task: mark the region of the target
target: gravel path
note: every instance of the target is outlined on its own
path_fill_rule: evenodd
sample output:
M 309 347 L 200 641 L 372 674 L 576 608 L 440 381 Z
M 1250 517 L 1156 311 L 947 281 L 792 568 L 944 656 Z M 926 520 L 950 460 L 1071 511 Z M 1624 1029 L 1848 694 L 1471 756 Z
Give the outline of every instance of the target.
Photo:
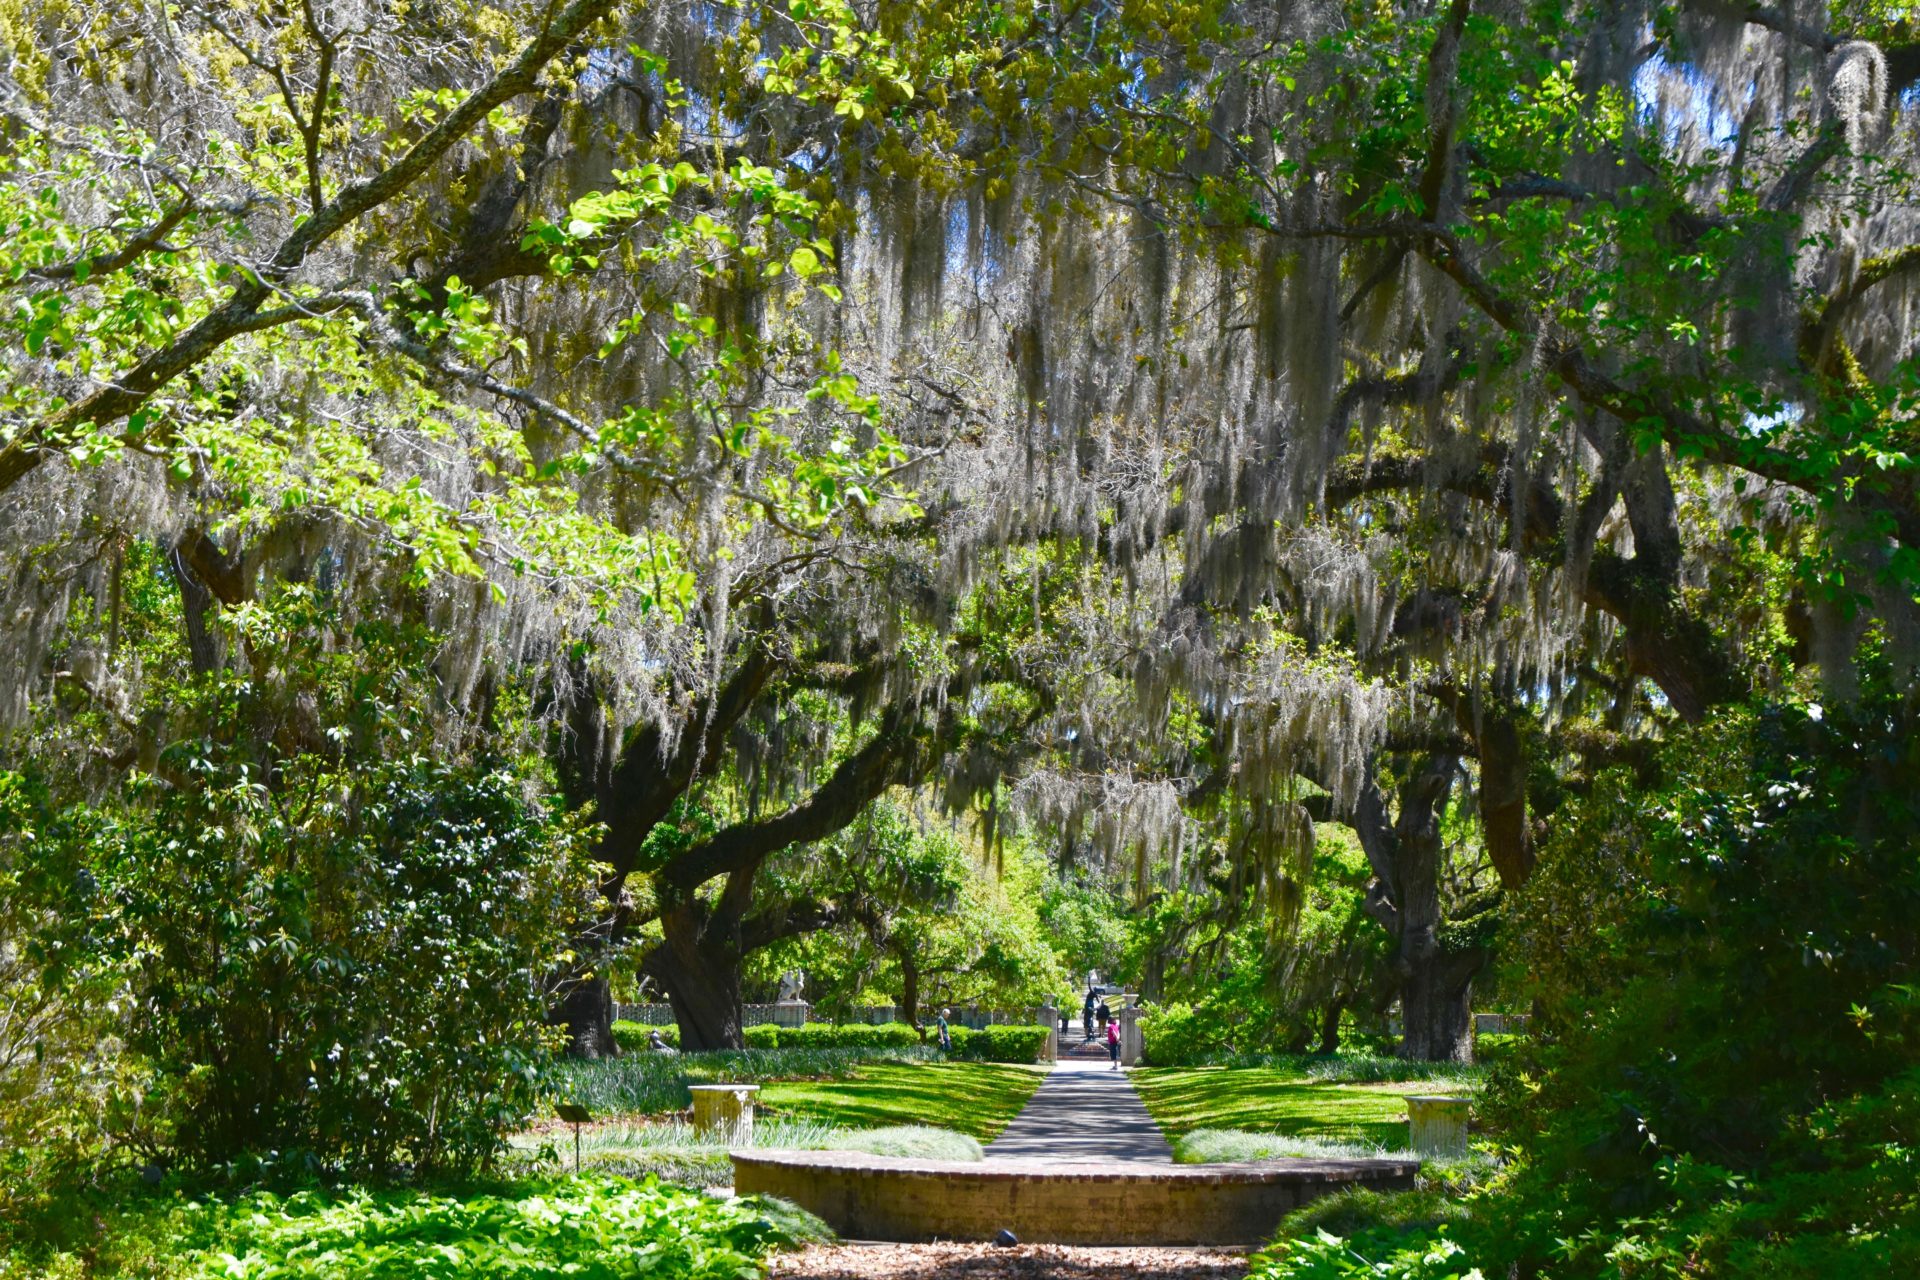
M 1078 1280 L 1241 1280 L 1248 1272 L 1245 1252 L 1214 1249 L 1152 1248 L 1106 1248 L 1035 1245 L 1004 1248 L 970 1244 L 839 1244 L 813 1246 L 797 1253 L 776 1256 L 769 1264 L 769 1276 L 781 1280 Z

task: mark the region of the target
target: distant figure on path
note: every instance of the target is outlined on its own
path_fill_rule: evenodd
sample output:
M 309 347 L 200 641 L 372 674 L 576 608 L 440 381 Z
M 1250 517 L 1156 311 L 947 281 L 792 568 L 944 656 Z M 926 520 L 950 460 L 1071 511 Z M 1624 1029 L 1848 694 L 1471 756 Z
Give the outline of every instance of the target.
M 1120 1054 L 1120 1040 L 1118 1020 L 1106 1021 L 1106 1042 L 1110 1058 L 1110 1070 L 1118 1070 Z M 1106 1009 L 1102 1006 L 1103 1014 Z
M 944 1052 L 951 1052 L 951 1038 L 949 1024 L 950 1009 L 942 1008 L 937 1019 L 937 1031 L 939 1048 Z
M 1103 1033 L 1113 1021 L 1110 1009 L 1103 998 L 1098 1005 L 1097 1016 L 1099 1025 Z

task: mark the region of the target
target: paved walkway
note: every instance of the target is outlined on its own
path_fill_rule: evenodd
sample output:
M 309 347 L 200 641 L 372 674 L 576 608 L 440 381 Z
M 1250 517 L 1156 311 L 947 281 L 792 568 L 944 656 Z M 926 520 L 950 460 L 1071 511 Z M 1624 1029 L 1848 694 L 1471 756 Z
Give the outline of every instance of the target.
M 1045 1159 L 1055 1161 L 1123 1161 L 1171 1164 L 1171 1148 L 1140 1099 L 1125 1071 L 1110 1070 L 1107 1061 L 1066 1059 L 1058 1062 L 1020 1113 L 984 1151 L 988 1158 Z

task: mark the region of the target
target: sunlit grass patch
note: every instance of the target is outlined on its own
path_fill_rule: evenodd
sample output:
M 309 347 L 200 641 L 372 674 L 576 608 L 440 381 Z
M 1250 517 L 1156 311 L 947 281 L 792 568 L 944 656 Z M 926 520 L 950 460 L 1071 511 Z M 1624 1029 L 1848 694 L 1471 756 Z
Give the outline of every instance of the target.
M 850 1078 L 862 1065 L 874 1062 L 907 1063 L 931 1061 L 936 1051 L 919 1046 L 742 1050 L 671 1055 L 634 1053 L 615 1058 L 585 1061 L 560 1059 L 547 1069 L 546 1088 L 551 1099 L 577 1103 L 602 1116 L 654 1115 L 687 1109 L 692 1104 L 687 1085 L 705 1083 L 757 1083 L 774 1080 Z
M 1311 1137 L 1384 1149 L 1404 1148 L 1407 1138 L 1406 1095 L 1472 1088 L 1472 1081 L 1457 1076 L 1395 1082 L 1349 1083 L 1303 1077 L 1295 1065 L 1283 1067 L 1229 1068 L 1150 1068 L 1137 1071 L 1132 1079 L 1154 1119 L 1170 1137 L 1177 1138 L 1200 1129 L 1237 1130 L 1258 1134 Z
M 581 1133 L 580 1160 L 584 1171 L 640 1178 L 652 1173 L 663 1180 L 693 1187 L 725 1186 L 733 1181 L 729 1150 L 742 1146 L 765 1149 L 857 1151 L 909 1158 L 973 1161 L 983 1158 L 980 1144 L 965 1134 L 930 1126 L 914 1125 L 869 1129 L 851 1129 L 809 1119 L 769 1119 L 757 1121 L 748 1143 L 733 1142 L 725 1133 L 700 1132 L 684 1121 L 646 1122 L 618 1121 L 591 1126 Z M 515 1138 L 514 1154 L 526 1169 L 562 1173 L 573 1168 L 572 1136 L 558 1129 Z
M 758 1096 L 761 1105 L 784 1116 L 862 1129 L 921 1124 L 952 1130 L 980 1141 L 990 1141 L 1013 1119 L 1038 1087 L 1044 1072 L 1027 1066 L 976 1062 L 936 1062 L 928 1063 L 871 1063 L 855 1069 L 847 1079 L 766 1083 Z

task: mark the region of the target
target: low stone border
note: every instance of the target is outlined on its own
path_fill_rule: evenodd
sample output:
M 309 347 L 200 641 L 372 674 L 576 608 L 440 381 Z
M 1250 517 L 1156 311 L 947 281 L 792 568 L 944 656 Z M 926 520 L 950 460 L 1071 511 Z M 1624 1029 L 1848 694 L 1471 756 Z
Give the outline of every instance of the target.
M 1397 1160 L 1282 1160 L 1206 1165 L 994 1159 L 972 1163 L 891 1158 L 860 1153 L 745 1149 L 731 1152 L 737 1193 L 781 1196 L 819 1216 L 844 1237 L 888 1241 L 987 1241 L 1004 1228 L 1024 1243 L 1103 1245 L 1258 1245 L 1266 1242 L 1284 1213 L 1320 1195 L 1356 1186 L 1379 1190 L 1411 1188 L 1418 1162 Z

